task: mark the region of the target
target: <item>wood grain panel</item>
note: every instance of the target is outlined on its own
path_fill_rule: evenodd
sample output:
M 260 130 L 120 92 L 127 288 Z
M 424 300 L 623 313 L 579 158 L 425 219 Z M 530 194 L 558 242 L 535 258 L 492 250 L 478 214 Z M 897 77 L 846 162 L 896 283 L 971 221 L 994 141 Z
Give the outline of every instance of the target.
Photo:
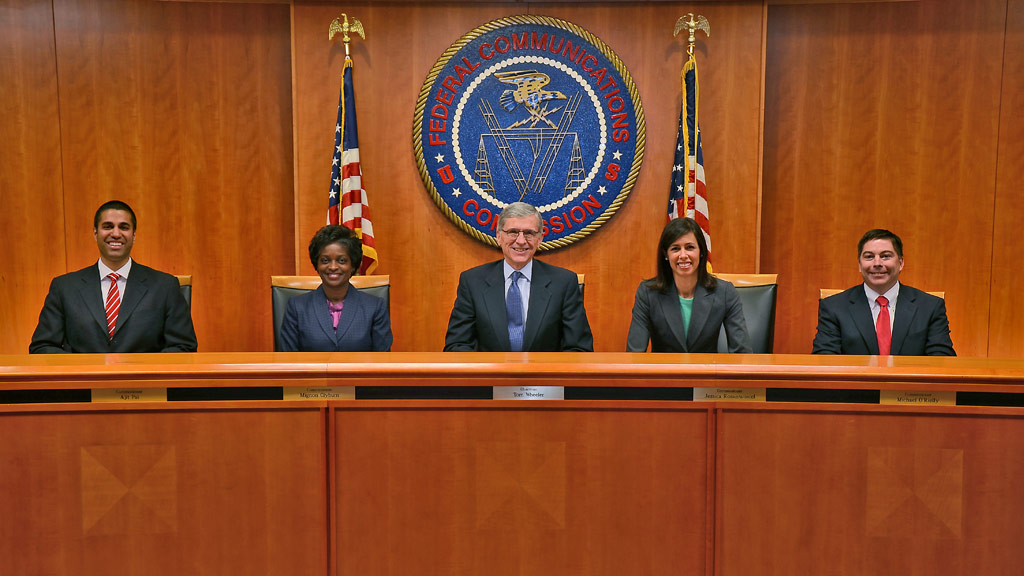
M 202 350 L 270 350 L 272 343 L 266 276 L 308 272 L 304 247 L 322 220 L 343 50 L 323 38 L 338 9 L 320 1 L 297 2 L 291 34 L 287 5 L 66 0 L 49 3 L 20 0 L 0 7 L 0 63 L 7 79 L 0 96 L 11 121 L 0 124 L 0 221 L 13 237 L 43 236 L 45 242 L 19 242 L 0 271 L 0 295 L 13 304 L 0 310 L 7 329 L 0 338 L 0 352 L 21 352 L 28 343 L 50 277 L 95 261 L 90 218 L 99 202 L 118 196 L 137 206 L 142 227 L 135 255 L 146 265 L 195 276 L 194 316 Z M 1021 307 L 1012 289 L 1021 255 L 1011 231 L 1020 213 L 1019 132 L 1020 0 L 988 0 L 970 5 L 951 1 L 768 7 L 764 222 L 757 230 L 757 133 L 763 5 L 759 2 L 705 4 L 700 11 L 710 18 L 715 35 L 698 45 L 716 270 L 781 273 L 777 351 L 807 352 L 813 338 L 817 288 L 858 282 L 852 247 L 865 228 L 888 225 L 904 237 L 907 249 L 906 283 L 947 293 L 954 342 L 960 354 L 1014 356 L 1024 351 Z M 364 2 L 344 7 L 365 23 L 371 39 L 354 43 L 364 167 L 382 258 L 380 271 L 394 276 L 396 350 L 439 350 L 459 271 L 499 255 L 453 228 L 426 196 L 412 160 L 411 126 L 414 98 L 429 67 L 449 43 L 485 20 L 525 11 L 565 17 L 597 34 L 623 57 L 641 91 L 648 123 L 646 164 L 631 198 L 612 221 L 589 239 L 541 257 L 588 275 L 587 304 L 599 351 L 622 350 L 635 283 L 652 273 L 651 254 L 660 227 L 676 119 L 682 42 L 669 36 L 679 6 L 664 2 L 555 3 Z M 943 237 L 972 237 L 970 256 L 950 259 Z M 48 213 L 42 227 L 28 225 L 22 213 Z
M 550 404 L 545 408 L 467 408 L 456 411 L 440 406 L 409 410 L 383 407 L 367 410 L 352 406 L 339 408 L 336 415 L 337 545 L 338 574 L 445 574 L 462 573 L 507 575 L 530 574 L 705 574 L 706 528 L 707 410 L 630 409 L 627 404 L 610 411 L 570 404 L 556 410 Z
M 720 575 L 859 574 L 997 574 L 1024 563 L 1024 551 L 1017 543 L 1024 521 L 1019 513 L 1024 503 L 1018 480 L 1024 471 L 1024 418 L 996 418 L 941 414 L 892 413 L 850 414 L 723 410 L 718 417 L 719 445 L 718 567 Z
M 323 426 L 321 410 L 168 411 L 0 414 L 0 461 L 4 462 L 0 488 L 7 497 L 0 499 L 0 572 L 7 574 L 143 575 L 256 574 L 324 574 L 327 564 Z
M 58 65 L 61 97 L 69 271 L 84 267 L 98 258 L 92 235 L 92 214 L 103 201 L 117 197 L 132 205 L 140 220 L 133 258 L 169 273 L 193 275 L 192 311 L 201 350 L 264 350 L 272 348 L 269 276 L 281 271 L 292 259 L 293 225 L 289 12 L 287 6 L 113 1 L 59 0 L 55 3 Z
M 765 107 L 764 209 L 761 271 L 780 273 L 788 288 L 780 291 L 776 352 L 809 352 L 816 324 L 817 290 L 823 287 L 847 287 L 861 281 L 857 270 L 856 243 L 865 230 L 877 227 L 892 229 L 904 239 L 906 268 L 901 279 L 919 289 L 945 291 L 954 345 L 961 355 L 987 354 L 989 292 L 1001 61 L 1006 0 L 965 3 L 952 0 L 866 5 L 770 7 L 768 11 L 768 41 Z M 951 238 L 970 238 L 969 250 L 960 257 L 950 250 Z
M 364 181 L 369 195 L 380 260 L 378 272 L 392 275 L 394 350 L 440 350 L 460 271 L 499 258 L 501 253 L 465 235 L 446 219 L 426 193 L 415 166 L 411 140 L 415 99 L 427 73 L 439 55 L 464 33 L 491 19 L 535 10 L 528 5 L 443 3 L 403 4 L 360 2 L 346 4 L 345 12 L 362 20 L 368 39 L 352 43 Z M 637 185 L 624 208 L 598 232 L 566 249 L 540 255 L 545 260 L 587 275 L 586 304 L 598 351 L 623 350 L 636 283 L 653 274 L 653 255 L 664 217 L 679 107 L 679 74 L 684 46 L 671 36 L 673 22 L 683 13 L 675 6 L 657 3 L 543 6 L 542 13 L 572 21 L 600 37 L 623 59 L 637 84 L 647 119 L 647 153 Z M 701 52 L 702 116 L 717 261 L 721 271 L 750 272 L 754 271 L 758 150 L 757 146 L 761 40 L 761 4 L 747 3 L 708 6 L 704 12 L 720 32 Z M 324 219 L 343 47 L 326 42 L 326 28 L 339 10 L 315 3 L 298 2 L 295 7 L 297 205 L 299 225 L 295 249 L 298 273 L 309 273 L 304 246 Z
M 0 225 L 6 246 L 0 267 L 0 323 L 0 353 L 26 353 L 51 278 L 65 271 L 65 234 L 61 190 L 62 173 L 52 7 L 50 1 L 18 0 L 0 4 L 0 79 L 0 108 L 4 115 L 0 125 Z
M 1003 85 L 1000 104 L 999 147 L 994 218 L 991 304 L 989 316 L 989 340 L 988 355 L 995 357 L 1024 357 L 1024 302 L 1020 290 L 1023 281 L 1024 243 L 1020 241 L 1019 227 L 1024 217 L 1024 117 L 1020 112 L 1024 109 L 1024 0 L 1008 0 L 1006 42 L 1003 52 Z

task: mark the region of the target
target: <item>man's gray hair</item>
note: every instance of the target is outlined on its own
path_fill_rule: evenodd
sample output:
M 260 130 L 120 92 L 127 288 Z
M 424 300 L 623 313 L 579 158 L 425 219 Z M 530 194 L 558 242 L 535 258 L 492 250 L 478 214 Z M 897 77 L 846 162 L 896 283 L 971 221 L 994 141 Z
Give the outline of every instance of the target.
M 539 211 L 532 205 L 522 202 L 513 202 L 506 206 L 499 215 L 498 222 L 498 229 L 504 229 L 504 222 L 508 219 L 515 218 L 519 218 L 531 216 L 536 216 L 538 223 L 538 230 L 543 230 L 543 218 Z

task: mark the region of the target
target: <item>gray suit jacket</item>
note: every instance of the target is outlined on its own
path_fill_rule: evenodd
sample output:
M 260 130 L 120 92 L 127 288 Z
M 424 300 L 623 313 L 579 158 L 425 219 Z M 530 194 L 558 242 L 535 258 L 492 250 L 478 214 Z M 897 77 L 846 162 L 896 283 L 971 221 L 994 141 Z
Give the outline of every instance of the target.
M 819 301 L 819 317 L 812 353 L 819 354 L 877 355 L 879 351 L 874 323 L 863 285 L 858 285 L 843 292 Z M 955 356 L 949 329 L 944 300 L 901 283 L 894 316 L 890 355 L 928 355 Z
M 523 351 L 593 351 L 593 338 L 580 293 L 576 273 L 534 259 L 528 311 L 523 340 Z M 502 260 L 470 269 L 461 274 L 445 340 L 444 351 L 510 351 Z
M 281 327 L 282 351 L 314 352 L 319 351 L 390 351 L 393 339 L 388 312 L 384 300 L 375 296 L 361 292 L 350 285 L 336 331 L 328 307 L 328 301 L 322 287 L 289 300 Z
M 196 352 L 197 342 L 189 308 L 182 295 L 176 278 L 133 261 L 124 292 L 113 339 L 109 339 L 98 266 L 94 264 L 84 269 L 59 276 L 51 282 L 29 349 L 29 353 L 54 353 L 67 352 L 90 353 L 177 352 Z
M 709 292 L 699 283 L 695 291 L 688 335 L 684 338 L 684 327 L 678 293 L 673 288 L 666 293 L 655 291 L 650 288 L 647 281 L 641 282 L 637 289 L 627 341 L 627 352 L 646 352 L 650 340 L 652 352 L 716 353 L 720 330 L 724 324 L 730 353 L 751 353 L 742 306 L 734 285 L 719 278 L 715 291 Z

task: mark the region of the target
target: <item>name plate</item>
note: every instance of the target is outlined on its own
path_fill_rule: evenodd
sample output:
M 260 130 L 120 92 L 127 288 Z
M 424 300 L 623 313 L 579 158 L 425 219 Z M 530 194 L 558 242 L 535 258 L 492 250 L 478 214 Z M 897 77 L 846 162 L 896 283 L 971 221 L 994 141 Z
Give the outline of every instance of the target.
M 493 389 L 493 399 L 500 400 L 564 400 L 564 387 L 558 386 L 495 386 Z
M 330 386 L 326 387 L 283 387 L 283 400 L 351 400 L 355 399 L 355 390 L 354 386 Z
M 928 406 L 956 406 L 956 392 L 946 391 L 902 391 L 882 390 L 880 393 L 880 404 L 885 405 L 905 405 Z
M 167 388 L 102 388 L 102 389 L 91 389 L 91 398 L 92 402 L 167 402 Z
M 708 387 L 695 387 L 693 390 L 693 401 L 700 401 L 735 402 L 766 402 L 766 388 L 730 388 Z

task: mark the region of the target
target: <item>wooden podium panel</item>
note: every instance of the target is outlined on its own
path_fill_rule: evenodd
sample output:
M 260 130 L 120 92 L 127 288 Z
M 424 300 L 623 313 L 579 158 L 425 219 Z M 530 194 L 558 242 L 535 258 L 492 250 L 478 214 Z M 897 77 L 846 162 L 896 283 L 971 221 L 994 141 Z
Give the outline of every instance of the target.
M 337 574 L 410 575 L 486 574 L 490 576 L 537 574 L 705 574 L 709 550 L 708 516 L 709 409 L 687 405 L 665 407 L 665 403 L 617 402 L 609 409 L 582 402 L 493 402 L 372 404 L 358 401 L 337 407 L 335 416 L 336 542 Z
M 156 575 L 261 574 L 324 574 L 327 570 L 327 513 L 322 409 L 256 409 L 230 410 L 209 407 L 195 410 L 80 410 L 72 412 L 0 412 L 0 574 Z
M 529 353 L 182 354 L 0 356 L 0 575 L 371 574 L 375 575 L 694 574 L 706 576 L 836 574 L 879 575 L 1016 574 L 1024 563 L 1024 489 L 1024 360 L 840 356 Z M 493 386 L 559 387 L 552 400 L 502 400 Z M 335 400 L 311 393 L 308 400 L 285 400 L 297 387 L 352 387 L 352 400 Z
M 720 576 L 816 574 L 1015 574 L 1024 563 L 1020 537 L 1024 530 L 1024 417 L 1020 414 L 955 414 L 941 411 L 841 410 L 809 410 L 804 406 L 798 410 L 721 410 L 718 414 L 718 567 Z

